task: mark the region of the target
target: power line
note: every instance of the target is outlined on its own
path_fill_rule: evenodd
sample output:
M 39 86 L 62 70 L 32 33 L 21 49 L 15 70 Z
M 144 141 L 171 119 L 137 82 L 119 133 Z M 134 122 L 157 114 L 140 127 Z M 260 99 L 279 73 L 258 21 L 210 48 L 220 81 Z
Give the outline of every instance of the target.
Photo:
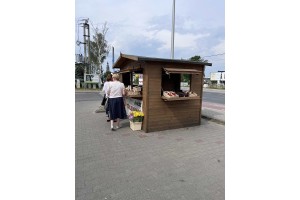
M 222 53 L 220 54 L 211 55 L 207 56 L 202 56 L 205 57 L 211 57 L 215 56 L 224 55 L 226 53 Z
M 216 61 L 221 61 L 226 59 L 217 59 L 219 60 L 209 59 L 215 62 Z

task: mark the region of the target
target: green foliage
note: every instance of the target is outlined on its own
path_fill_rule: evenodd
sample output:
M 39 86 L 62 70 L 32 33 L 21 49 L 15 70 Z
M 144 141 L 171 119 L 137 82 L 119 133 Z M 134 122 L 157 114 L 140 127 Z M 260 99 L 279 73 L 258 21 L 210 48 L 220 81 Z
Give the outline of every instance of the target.
M 91 49 L 90 54 L 91 52 L 90 57 L 91 63 L 96 64 L 94 65 L 99 65 L 103 63 L 103 62 L 106 58 L 109 52 L 109 47 L 106 40 L 105 39 L 102 33 L 95 33 L 97 34 L 93 36 L 93 41 L 90 42 L 90 47 L 91 45 L 90 51 Z
M 192 57 L 188 60 L 193 61 L 197 61 L 206 63 L 209 61 L 202 58 L 201 57 L 200 55 L 196 55 Z M 205 77 L 205 73 L 203 73 L 203 77 Z
M 111 73 L 110 71 L 106 71 L 103 76 L 103 78 L 105 81 L 108 74 L 112 74 Z
M 196 61 L 203 62 L 207 63 L 209 61 L 202 58 L 201 57 L 200 55 L 196 55 L 192 57 L 188 60 L 192 61 Z
M 109 46 L 107 41 L 105 38 L 108 29 L 105 21 L 105 23 L 103 26 L 101 32 L 98 28 L 94 28 L 94 34 L 90 43 L 90 58 L 91 64 L 96 65 L 94 66 L 99 66 L 101 77 L 102 78 L 103 78 L 102 75 L 102 64 L 106 58 L 110 50 L 110 46 Z
M 181 77 L 181 82 L 186 82 L 190 84 L 190 74 L 182 74 Z
M 75 67 L 75 79 L 83 79 L 84 75 L 84 64 L 76 64 Z

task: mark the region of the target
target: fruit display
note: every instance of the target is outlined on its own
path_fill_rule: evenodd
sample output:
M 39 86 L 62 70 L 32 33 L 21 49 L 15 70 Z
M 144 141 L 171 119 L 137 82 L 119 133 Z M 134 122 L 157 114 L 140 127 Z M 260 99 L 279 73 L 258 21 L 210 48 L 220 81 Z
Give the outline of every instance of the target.
M 189 97 L 194 97 L 198 96 L 197 93 L 196 93 L 192 91 L 191 90 L 188 94 Z
M 163 94 L 164 97 L 171 98 L 176 98 L 180 96 L 178 95 L 173 91 L 164 91 Z
M 169 98 L 174 98 L 189 97 L 196 97 L 198 96 L 197 93 L 193 92 L 194 91 L 184 92 L 180 92 L 168 91 L 164 91 L 163 94 L 164 97 Z
M 176 94 L 180 97 L 188 97 L 188 92 L 184 92 L 180 91 L 181 92 L 176 92 Z
M 133 88 L 130 86 L 129 86 L 125 88 L 125 91 L 127 95 L 132 96 L 137 95 L 141 95 L 141 88 L 139 87 L 133 87 Z

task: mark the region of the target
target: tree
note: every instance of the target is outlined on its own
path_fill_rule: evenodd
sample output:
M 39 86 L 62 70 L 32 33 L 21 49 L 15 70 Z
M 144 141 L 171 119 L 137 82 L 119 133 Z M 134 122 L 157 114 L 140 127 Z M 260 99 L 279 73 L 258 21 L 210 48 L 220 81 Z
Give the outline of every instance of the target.
M 108 74 L 112 74 L 111 73 L 110 71 L 106 71 L 104 74 L 103 79 L 104 77 L 105 81 Z
M 84 64 L 80 63 L 81 64 L 75 64 L 75 79 L 83 79 L 84 77 Z
M 209 61 L 202 58 L 200 57 L 202 56 L 196 55 L 192 57 L 188 60 L 195 61 L 203 62 L 207 63 Z
M 209 61 L 202 58 L 201 57 L 200 55 L 196 55 L 192 57 L 188 60 L 193 61 L 197 61 L 206 63 Z M 205 73 L 203 71 L 203 77 L 205 77 Z M 205 67 L 204 65 L 204 69 L 205 71 Z
M 106 34 L 108 30 L 107 25 L 107 23 L 105 22 L 102 28 L 101 33 L 98 27 L 94 28 L 94 25 L 93 28 L 94 34 L 91 42 L 90 43 L 90 60 L 93 65 L 97 66 L 97 70 L 95 70 L 100 72 L 99 76 L 102 77 L 102 71 L 103 73 L 102 64 L 106 58 L 109 53 L 110 49 L 110 47 L 107 42 L 105 38 Z

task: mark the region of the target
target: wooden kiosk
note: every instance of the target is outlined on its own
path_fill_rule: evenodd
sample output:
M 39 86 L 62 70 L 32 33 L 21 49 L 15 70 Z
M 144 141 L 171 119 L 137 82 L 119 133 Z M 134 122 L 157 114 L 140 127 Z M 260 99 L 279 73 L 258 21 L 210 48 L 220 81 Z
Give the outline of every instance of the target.
M 135 87 L 139 93 L 132 93 L 128 92 L 126 98 L 139 99 L 141 103 L 141 108 L 144 113 L 144 118 L 142 128 L 143 132 L 149 132 L 180 128 L 192 126 L 196 126 L 201 124 L 202 92 L 203 86 L 203 73 L 205 69 L 205 66 L 211 66 L 211 63 L 183 60 L 145 57 L 133 55 L 120 54 L 120 56 L 112 67 L 120 69 L 120 79 L 128 89 Z M 135 77 L 143 77 L 138 80 L 135 80 Z M 188 82 L 182 82 L 183 78 Z

